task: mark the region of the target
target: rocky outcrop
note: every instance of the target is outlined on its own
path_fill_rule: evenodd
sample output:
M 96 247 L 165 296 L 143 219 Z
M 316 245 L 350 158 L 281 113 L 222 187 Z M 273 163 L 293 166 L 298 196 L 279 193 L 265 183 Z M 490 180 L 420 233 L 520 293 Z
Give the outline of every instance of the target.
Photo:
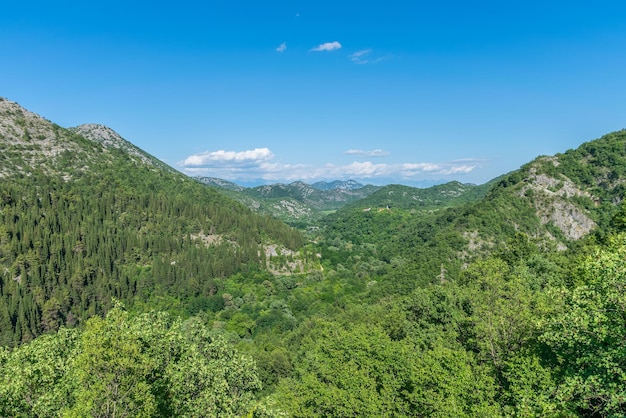
M 575 197 L 592 199 L 591 193 L 580 188 L 568 178 L 562 174 L 557 178 L 537 173 L 537 167 L 532 166 L 529 171 L 530 175 L 526 179 L 525 184 L 520 190 L 519 197 L 528 196 L 531 190 L 537 215 L 543 225 L 550 223 L 557 227 L 567 239 L 572 240 L 580 239 L 588 234 L 597 226 L 586 211 L 568 200 Z M 552 157 L 551 162 L 558 167 L 558 161 Z
M 125 151 L 130 157 L 138 160 L 142 163 L 148 165 L 161 165 L 157 159 L 144 151 L 138 148 L 131 143 L 120 136 L 117 132 L 106 126 L 98 124 L 84 124 L 70 129 L 69 130 L 82 136 L 87 139 L 101 144 L 106 148 L 115 148 Z

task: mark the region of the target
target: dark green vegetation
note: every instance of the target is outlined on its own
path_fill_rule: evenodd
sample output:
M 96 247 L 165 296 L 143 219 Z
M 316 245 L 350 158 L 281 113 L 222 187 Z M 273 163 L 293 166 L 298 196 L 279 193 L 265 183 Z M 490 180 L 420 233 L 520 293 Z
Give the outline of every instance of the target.
M 256 215 L 237 203 L 157 163 L 149 164 L 115 147 L 107 148 L 33 116 L 4 100 L 0 120 L 3 136 L 0 141 L 3 178 L 0 183 L 0 342 L 11 345 L 27 341 L 43 332 L 56 330 L 62 325 L 72 326 L 84 319 L 108 311 L 113 296 L 131 305 L 146 304 L 152 307 L 191 306 L 188 302 L 209 306 L 224 304 L 221 295 L 214 297 L 224 286 L 224 279 L 238 273 L 263 271 L 266 264 L 265 245 L 296 249 L 304 244 L 301 235 L 277 220 Z
M 5 114 L 0 122 L 2 141 L 0 236 L 1 289 L 0 320 L 4 348 L 0 350 L 0 416 L 287 416 L 586 417 L 626 415 L 626 206 L 622 204 L 626 174 L 626 131 L 616 132 L 555 157 L 541 157 L 494 182 L 487 191 L 471 187 L 466 199 L 413 206 L 398 200 L 344 207 L 323 219 L 316 238 L 309 242 L 284 224 L 255 215 L 217 192 L 102 141 L 91 142 L 55 126 L 58 142 L 78 158 L 43 158 L 36 153 L 37 120 Z M 18 127 L 31 127 L 26 136 Z
M 253 360 L 249 357 L 239 355 L 223 338 L 215 335 L 197 320 L 173 320 L 166 314 L 153 313 L 132 317 L 118 305 L 109 311 L 105 319 L 96 316 L 87 321 L 83 329 L 61 329 L 57 333 L 45 335 L 10 352 L 0 347 L 0 361 L 4 367 L 0 380 L 0 415 L 5 416 L 18 416 L 24 413 L 34 416 L 105 417 L 130 416 L 241 416 L 254 409 L 267 407 L 254 401 L 254 395 L 261 387 Z

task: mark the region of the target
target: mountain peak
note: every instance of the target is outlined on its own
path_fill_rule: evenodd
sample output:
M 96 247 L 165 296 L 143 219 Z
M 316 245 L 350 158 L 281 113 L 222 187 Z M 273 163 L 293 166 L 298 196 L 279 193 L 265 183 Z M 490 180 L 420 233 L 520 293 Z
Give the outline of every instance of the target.
M 83 136 L 88 139 L 101 143 L 106 147 L 112 147 L 119 148 L 128 141 L 124 140 L 119 134 L 112 129 L 104 125 L 98 124 L 82 124 L 78 126 L 70 129 L 70 130 Z
M 68 130 L 82 136 L 87 139 L 101 144 L 106 148 L 113 148 L 121 150 L 133 157 L 137 158 L 143 163 L 149 165 L 162 165 L 159 160 L 132 144 L 112 129 L 104 125 L 98 124 L 81 124 Z
M 40 116 L 23 108 L 18 104 L 6 99 L 0 98 L 0 147 L 1 151 L 0 156 L 0 177 L 10 177 L 16 175 L 27 175 L 35 169 L 40 169 L 47 173 L 55 172 L 54 164 L 65 152 L 74 153 L 81 151 L 81 146 L 70 138 L 70 137 L 63 129 Z

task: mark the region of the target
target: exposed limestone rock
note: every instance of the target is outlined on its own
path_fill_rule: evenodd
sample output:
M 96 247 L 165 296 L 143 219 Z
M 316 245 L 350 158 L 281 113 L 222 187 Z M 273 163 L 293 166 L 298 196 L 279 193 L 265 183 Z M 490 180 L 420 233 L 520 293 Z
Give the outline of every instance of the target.
M 223 242 L 223 236 L 219 234 L 206 234 L 202 231 L 197 234 L 190 234 L 191 239 L 198 240 L 202 242 L 205 246 L 218 245 Z
M 143 163 L 147 165 L 155 165 L 155 159 L 126 140 L 110 128 L 103 125 L 95 124 L 85 124 L 69 129 L 72 131 L 92 141 L 100 143 L 106 148 L 114 148 L 123 150 L 128 153 L 131 157 L 136 157 Z
M 67 181 L 73 179 L 68 169 L 87 171 L 94 160 L 101 162 L 112 161 L 113 157 L 107 153 L 97 153 L 95 147 L 85 147 L 78 135 L 103 146 L 105 151 L 111 148 L 121 149 L 139 164 L 175 171 L 170 167 L 125 140 L 111 129 L 102 125 L 89 124 L 69 129 L 64 129 L 40 116 L 23 108 L 17 103 L 0 98 L 0 178 L 18 175 L 31 175 L 34 170 L 39 170 L 48 175 L 59 175 Z M 80 162 L 81 166 L 75 163 Z
M 23 108 L 16 103 L 5 99 L 0 101 L 0 148 L 5 159 L 10 159 L 12 153 L 19 153 L 19 159 L 26 164 L 22 165 L 7 163 L 0 165 L 0 177 L 5 177 L 20 173 L 26 175 L 34 169 L 40 169 L 47 173 L 52 173 L 51 164 L 65 151 L 76 153 L 80 151 L 80 147 L 69 139 L 58 127 L 42 117 Z
M 526 185 L 520 189 L 519 197 L 527 196 L 530 189 L 534 192 L 535 198 L 533 199 L 537 215 L 543 224 L 551 223 L 561 230 L 569 240 L 577 240 L 588 234 L 597 224 L 587 215 L 585 211 L 567 200 L 574 197 L 581 197 L 592 198 L 589 192 L 580 188 L 568 178 L 562 175 L 558 179 L 544 174 L 537 174 L 537 167 L 531 167 L 529 176 L 526 180 Z M 558 160 L 554 157 L 544 157 L 543 161 L 547 159 L 558 167 Z
M 300 203 L 289 200 L 284 199 L 277 203 L 272 206 L 277 212 L 284 213 L 288 213 L 292 217 L 298 219 L 301 217 L 305 217 L 311 215 L 311 209 Z
M 537 213 L 540 219 L 543 224 L 551 223 L 558 227 L 569 240 L 576 240 L 581 238 L 588 234 L 597 224 L 585 214 L 582 210 L 571 203 L 563 200 L 554 200 L 553 202 L 543 201 L 537 206 Z

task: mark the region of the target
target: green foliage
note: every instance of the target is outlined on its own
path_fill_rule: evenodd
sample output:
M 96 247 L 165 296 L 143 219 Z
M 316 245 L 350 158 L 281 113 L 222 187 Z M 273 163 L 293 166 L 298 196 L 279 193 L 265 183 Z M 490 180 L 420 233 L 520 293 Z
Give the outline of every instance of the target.
M 168 171 L 156 171 L 136 166 L 122 154 L 111 166 L 93 167 L 91 172 L 74 172 L 72 181 L 35 173 L 24 181 L 0 182 L 0 300 L 12 301 L 0 307 L 0 340 L 12 346 L 44 332 L 54 331 L 62 325 L 72 326 L 89 316 L 106 312 L 112 297 L 126 301 L 130 306 L 158 298 L 213 302 L 211 298 L 219 290 L 224 278 L 239 272 L 257 271 L 264 268 L 265 258 L 261 246 L 270 241 L 297 250 L 304 241 L 299 233 L 276 220 L 255 215 L 240 205 L 189 179 L 185 180 Z
M 88 416 L 121 417 L 127 416 L 166 417 L 173 416 L 188 417 L 201 416 L 240 417 L 253 410 L 257 404 L 253 395 L 261 389 L 253 359 L 236 352 L 224 339 L 209 331 L 198 319 L 174 320 L 164 313 L 153 313 L 132 317 L 117 304 L 104 319 L 95 317 L 88 320 L 84 331 L 61 329 L 58 333 L 42 336 L 11 351 L 4 349 L 0 352 L 0 413 L 4 416 Z
M 256 216 L 241 205 L 157 163 L 144 165 L 124 149 L 108 148 L 53 125 L 43 134 L 25 112 L 14 114 L 19 131 L 13 146 L 4 140 L 0 162 L 11 169 L 11 181 L 0 182 L 0 416 L 468 416 L 626 416 L 626 349 L 625 342 L 626 236 L 611 234 L 625 230 L 624 206 L 616 207 L 626 190 L 626 131 L 616 132 L 555 157 L 541 157 L 520 169 L 480 187 L 451 183 L 427 189 L 387 186 L 366 200 L 329 214 L 311 234 L 316 239 L 305 246 L 302 235 L 273 218 Z M 586 214 L 600 227 L 589 237 L 574 243 L 550 216 L 556 207 Z M 35 157 L 49 137 L 64 147 L 46 164 Z M 263 192 L 270 205 L 283 200 L 293 192 L 284 187 Z M 287 252 L 265 257 L 265 243 L 300 251 L 296 260 Z M 297 266 L 288 274 L 278 274 L 289 262 Z M 123 300 L 130 312 L 111 298 Z
M 472 184 L 462 184 L 456 181 L 425 188 L 417 188 L 395 184 L 384 186 L 370 195 L 356 202 L 346 205 L 346 210 L 360 210 L 368 208 L 374 211 L 387 208 L 396 209 L 425 211 L 455 206 L 470 202 L 477 201 L 484 197 L 491 186 L 491 182 L 480 186 Z
M 68 416 L 118 416 L 122 417 L 139 416 L 154 416 L 157 407 L 155 396 L 151 391 L 150 378 L 155 367 L 154 360 L 142 351 L 141 341 L 129 330 L 127 314 L 118 307 L 110 311 L 105 321 L 98 317 L 91 318 L 87 323 L 81 338 L 81 350 L 75 361 L 75 367 L 79 389 L 76 395 L 76 402 L 69 411 Z
M 410 339 L 392 340 L 380 327 L 363 324 L 355 324 L 348 329 L 336 324 L 317 322 L 310 334 L 305 337 L 296 364 L 294 377 L 282 380 L 276 393 L 279 404 L 296 416 L 498 416 L 499 408 L 493 399 L 495 394 L 493 380 L 485 373 L 485 369 L 476 364 L 472 355 L 458 346 L 453 349 L 435 343 L 430 347 L 421 351 Z
M 560 384 L 557 394 L 560 401 L 575 408 L 583 414 L 605 416 L 623 416 L 626 412 L 626 332 L 624 325 L 626 315 L 626 235 L 621 234 L 611 239 L 607 248 L 599 249 L 582 264 L 583 283 L 571 288 L 556 289 L 552 292 L 555 311 L 544 323 L 544 330 L 540 338 L 551 350 L 554 356 L 554 367 L 559 373 Z
M 28 416 L 49 417 L 58 416 L 59 412 L 73 404 L 78 387 L 78 382 L 71 372 L 75 367 L 75 359 L 80 350 L 80 333 L 76 330 L 61 328 L 58 333 L 43 336 L 12 351 L 6 348 L 0 348 L 0 416 Z

